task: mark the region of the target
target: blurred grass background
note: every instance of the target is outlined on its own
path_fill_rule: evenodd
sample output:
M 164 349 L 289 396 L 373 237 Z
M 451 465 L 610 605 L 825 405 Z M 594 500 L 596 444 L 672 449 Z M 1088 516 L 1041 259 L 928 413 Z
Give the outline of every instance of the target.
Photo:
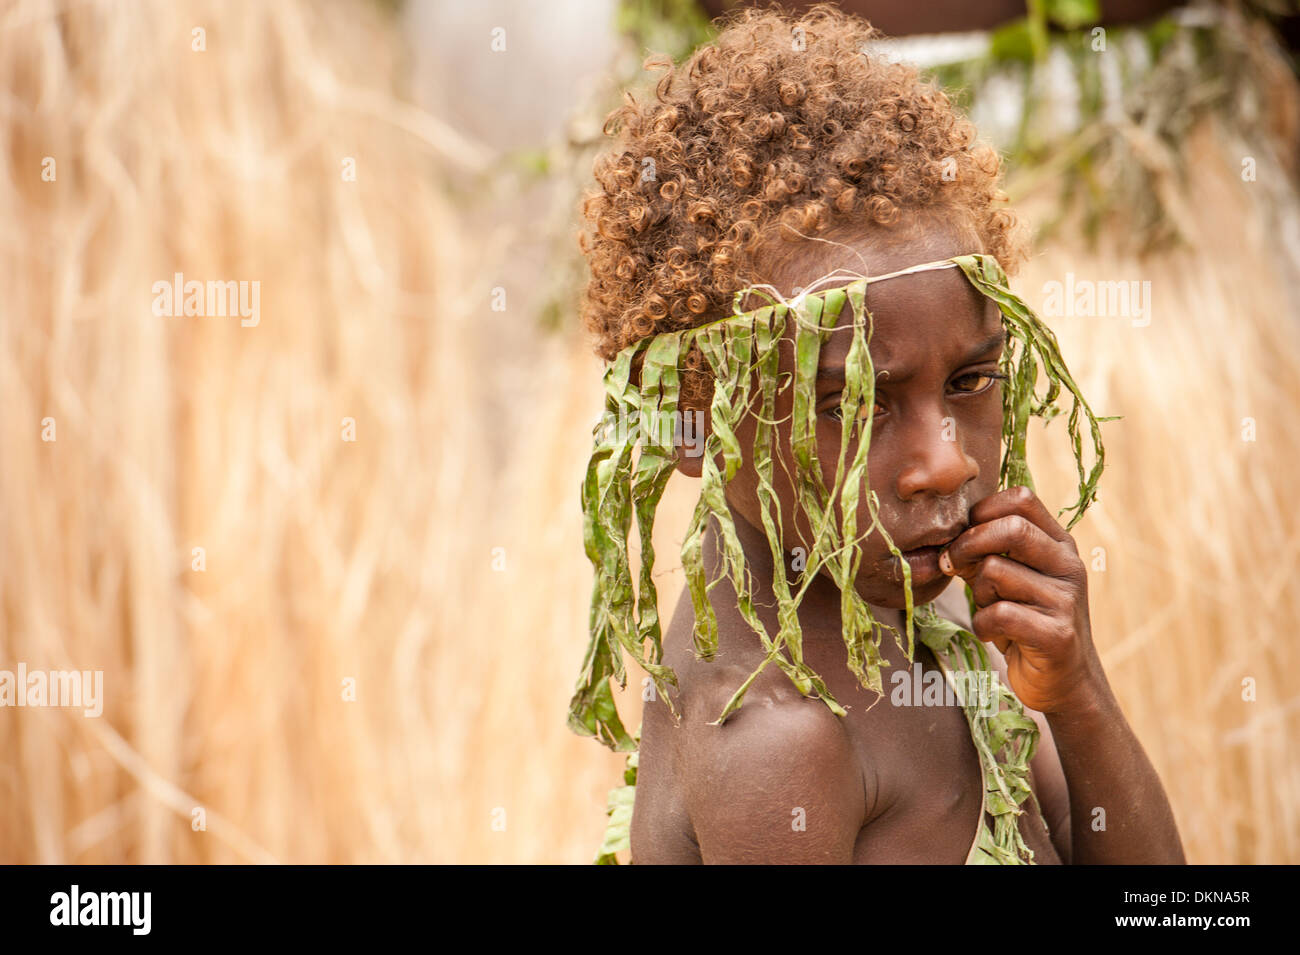
M 576 202 L 610 97 L 650 46 L 678 54 L 702 37 L 694 14 L 667 20 L 651 41 L 634 7 L 590 0 L 542 5 L 432 3 L 14 0 L 0 10 L 0 211 L 4 212 L 0 371 L 0 668 L 103 669 L 106 705 L 99 720 L 65 709 L 0 708 L 0 862 L 589 862 L 601 839 L 605 793 L 619 778 L 623 760 L 565 729 L 565 711 L 585 643 L 590 571 L 583 553 L 577 491 L 600 402 L 600 367 L 577 330 Z M 1106 568 L 1090 577 L 1094 633 L 1116 692 L 1168 789 L 1191 862 L 1300 862 L 1300 698 L 1288 677 L 1300 668 L 1299 620 L 1300 350 L 1294 279 L 1272 221 L 1295 212 L 1295 177 L 1252 190 L 1212 117 L 1189 134 L 1183 245 L 1138 260 L 1114 229 L 1092 243 L 1067 219 L 1016 283 L 1034 306 L 1044 281 L 1076 276 L 1151 280 L 1155 311 L 1149 328 L 1054 321 L 1071 366 L 1098 413 L 1125 415 L 1105 428 L 1108 462 L 1099 505 L 1075 530 L 1083 554 L 1104 547 Z M 261 320 L 153 317 L 151 283 L 173 276 L 261 282 Z M 667 603 L 681 591 L 674 560 L 695 488 L 671 483 L 656 530 Z M 1030 442 L 1035 474 L 1048 503 L 1066 501 L 1071 476 L 1059 426 Z M 1022 209 L 1032 218 L 1054 216 L 1054 196 L 1028 189 Z M 634 680 L 621 704 L 631 726 L 639 703 Z M 56 420 L 57 441 L 40 440 L 45 417 Z M 1242 418 L 1256 420 L 1257 440 L 1242 441 Z M 492 52 L 493 28 L 504 27 L 505 51 Z M 1257 683 L 1256 701 L 1240 698 L 1245 677 Z

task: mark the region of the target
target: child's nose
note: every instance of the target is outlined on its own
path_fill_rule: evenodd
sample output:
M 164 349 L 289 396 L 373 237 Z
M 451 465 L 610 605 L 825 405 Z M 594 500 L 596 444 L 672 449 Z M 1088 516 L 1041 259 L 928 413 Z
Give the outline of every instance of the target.
M 906 502 L 916 495 L 928 493 L 940 496 L 955 495 L 967 482 L 979 476 L 978 462 L 964 451 L 962 435 L 954 418 L 938 414 L 928 415 L 913 428 L 904 443 L 905 457 L 897 481 L 897 492 L 900 499 Z

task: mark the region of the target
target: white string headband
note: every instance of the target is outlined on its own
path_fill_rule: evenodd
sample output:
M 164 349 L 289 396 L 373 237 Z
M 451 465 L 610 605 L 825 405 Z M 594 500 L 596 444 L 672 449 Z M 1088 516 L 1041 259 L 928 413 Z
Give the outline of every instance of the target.
M 958 267 L 956 257 L 920 264 L 877 276 L 842 268 L 837 269 L 814 281 L 791 300 L 786 300 L 779 290 L 770 284 L 762 283 L 738 291 L 733 298 L 733 318 L 745 314 L 740 307 L 740 297 L 750 291 L 770 290 L 773 295 L 768 297 L 771 304 L 784 304 L 797 318 L 801 302 L 823 284 L 845 276 L 851 279 L 850 285 L 862 279 L 867 284 L 926 271 Z M 865 267 L 867 262 L 861 251 L 841 242 L 821 236 L 810 235 L 792 227 L 785 227 L 804 240 L 844 249 L 852 252 Z M 831 330 L 840 330 L 849 325 Z
M 817 279 L 788 301 L 775 286 L 767 283 L 760 283 L 738 291 L 733 297 L 733 314 L 717 321 L 725 321 L 748 313 L 753 310 L 741 312 L 740 301 L 742 296 L 751 292 L 761 294 L 768 298 L 771 304 L 785 305 L 798 322 L 801 303 L 809 296 L 815 294 L 819 287 L 835 280 L 851 279 L 849 284 L 862 283 L 866 285 L 913 274 L 960 267 L 954 259 L 944 259 L 915 265 L 880 275 L 871 275 L 847 269 L 837 269 Z M 847 325 L 831 329 L 819 329 L 824 332 L 840 331 L 853 326 Z M 711 322 L 704 325 L 716 324 Z
M 816 291 L 819 286 L 834 279 L 839 277 L 838 273 L 843 272 L 855 281 L 863 280 L 869 285 L 878 282 L 917 273 L 953 268 L 957 267 L 956 263 L 950 260 L 943 260 L 919 264 L 885 274 L 872 276 L 841 269 L 817 280 L 811 285 L 803 290 L 792 300 L 788 304 L 792 307 L 796 307 L 808 295 Z

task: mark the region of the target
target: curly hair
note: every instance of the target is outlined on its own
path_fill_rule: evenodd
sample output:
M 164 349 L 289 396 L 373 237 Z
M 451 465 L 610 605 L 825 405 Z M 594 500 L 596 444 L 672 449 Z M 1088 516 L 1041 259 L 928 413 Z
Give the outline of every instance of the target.
M 667 56 L 650 56 L 644 68 L 664 70 L 651 103 L 639 103 L 630 91 L 605 120 L 604 134 L 619 136 L 613 148 L 596 158 L 593 172 L 600 189 L 583 196 L 579 245 L 591 271 L 582 306 L 582 318 L 598 355 L 609 361 L 622 349 L 650 335 L 694 326 L 729 313 L 735 292 L 755 283 L 755 268 L 769 239 L 860 228 L 896 229 L 932 212 L 977 237 L 984 253 L 996 256 L 1010 274 L 1027 254 L 1023 231 L 999 188 L 1000 158 L 991 147 L 975 142 L 976 131 L 938 87 L 920 79 L 916 69 L 869 53 L 866 43 L 883 37 L 869 22 L 821 3 L 797 17 L 779 8 L 739 8 L 718 21 L 719 35 L 676 67 Z

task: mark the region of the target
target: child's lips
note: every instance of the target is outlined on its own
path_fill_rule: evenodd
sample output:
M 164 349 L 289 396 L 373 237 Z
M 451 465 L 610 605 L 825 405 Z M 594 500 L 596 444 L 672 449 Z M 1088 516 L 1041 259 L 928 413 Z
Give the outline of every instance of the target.
M 941 554 L 964 530 L 964 526 L 955 525 L 935 530 L 920 537 L 920 541 L 927 541 L 924 545 L 901 551 L 903 558 L 911 568 L 911 581 L 914 586 L 927 584 L 947 576 L 940 567 L 939 558 Z
M 939 545 L 932 545 L 901 552 L 911 569 L 911 582 L 913 586 L 931 582 L 944 576 L 939 566 L 939 555 L 944 547 Z

